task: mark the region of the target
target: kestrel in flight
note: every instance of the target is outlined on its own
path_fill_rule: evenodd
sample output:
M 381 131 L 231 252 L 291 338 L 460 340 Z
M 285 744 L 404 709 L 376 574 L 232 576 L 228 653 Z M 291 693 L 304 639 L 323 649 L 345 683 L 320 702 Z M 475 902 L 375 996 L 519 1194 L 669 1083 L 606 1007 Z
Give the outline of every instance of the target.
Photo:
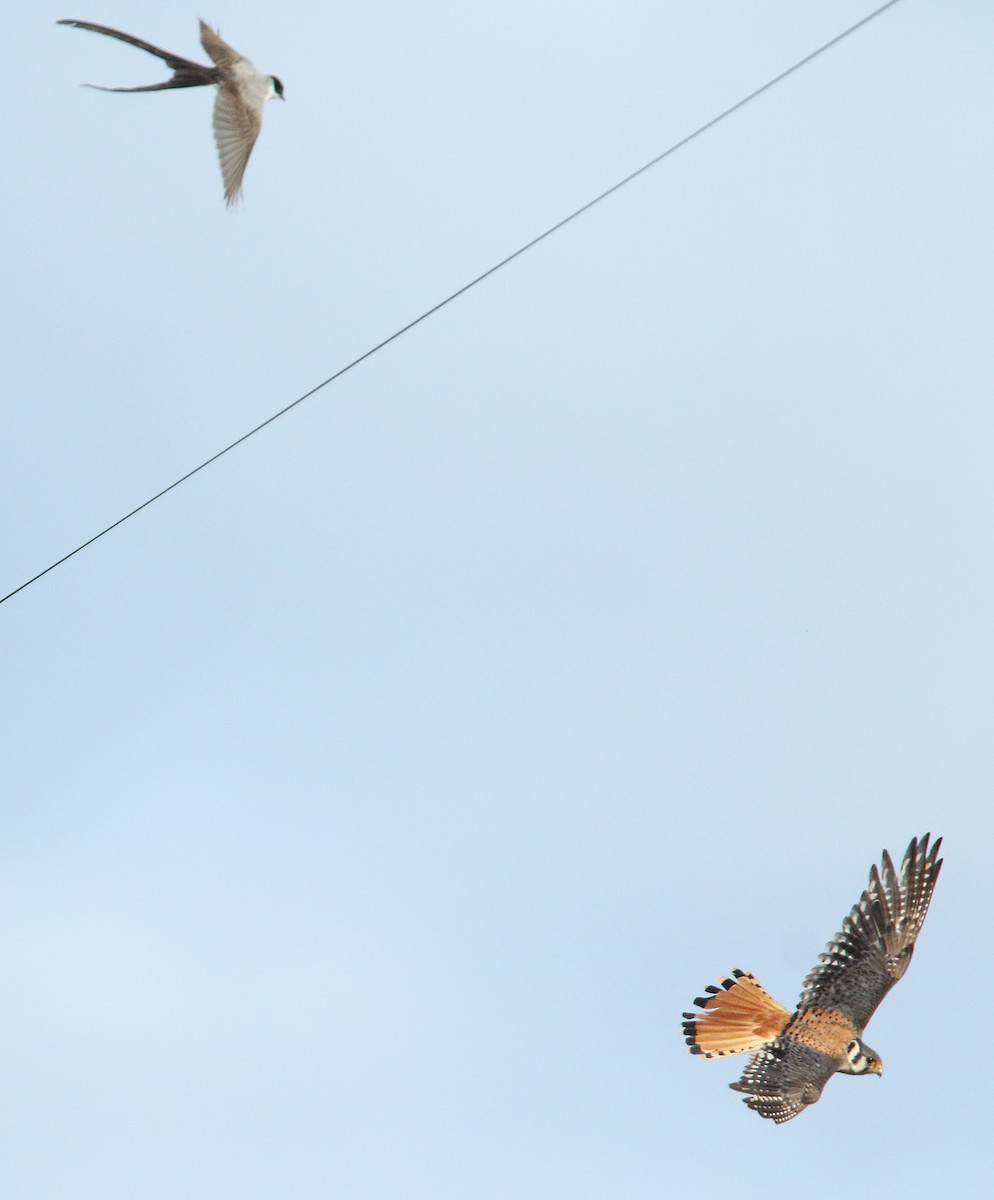
M 732 1054 L 753 1053 L 741 1078 L 730 1087 L 746 1094 L 745 1104 L 764 1117 L 782 1124 L 818 1100 L 827 1081 L 837 1072 L 854 1075 L 883 1074 L 880 1056 L 862 1041 L 863 1031 L 885 995 L 907 970 L 929 906 L 942 863 L 938 856 L 941 837 L 929 849 L 929 834 L 911 841 L 898 872 L 886 850 L 879 868 L 873 865 L 866 890 L 805 980 L 797 1010 L 792 1014 L 775 1001 L 752 975 L 737 969 L 693 1002 L 703 1011 L 684 1013 L 683 1030 L 691 1052 L 708 1058 Z

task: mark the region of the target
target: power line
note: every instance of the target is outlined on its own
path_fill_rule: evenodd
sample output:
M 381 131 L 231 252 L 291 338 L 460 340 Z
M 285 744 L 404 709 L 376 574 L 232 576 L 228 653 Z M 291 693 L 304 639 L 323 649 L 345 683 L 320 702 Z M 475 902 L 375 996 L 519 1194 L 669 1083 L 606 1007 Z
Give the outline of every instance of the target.
M 344 366 L 317 385 L 226 446 L 127 513 L 0 598 L 1 605 L 178 487 L 259 432 L 464 294 L 598 204 L 796 72 L 895 5 L 899 0 L 888 1 L 752 92 L 538 235 Z

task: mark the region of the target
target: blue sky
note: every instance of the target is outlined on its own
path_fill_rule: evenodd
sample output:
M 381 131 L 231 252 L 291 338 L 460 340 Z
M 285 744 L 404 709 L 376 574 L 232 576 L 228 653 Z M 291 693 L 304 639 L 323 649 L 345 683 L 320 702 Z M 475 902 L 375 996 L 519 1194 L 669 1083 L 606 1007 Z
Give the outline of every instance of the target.
M 908 1197 L 988 1195 L 990 1099 L 982 1048 L 958 1022 L 989 958 L 992 663 L 990 271 L 994 198 L 990 5 L 904 2 L 0 608 L 4 688 L 0 1190 L 15 1200 L 607 1197 L 694 1195 L 732 1185 L 738 1197 L 835 1197 L 856 1178 Z M 166 77 L 151 57 L 53 21 L 68 16 L 106 23 L 198 59 L 196 10 L 105 2 L 97 9 L 12 12 L 5 133 L 1 591 L 5 593 L 869 11 L 857 3 L 231 5 L 199 14 L 286 87 L 287 104 L 269 104 L 238 211 L 225 210 L 204 91 L 114 97 L 78 84 L 136 85 Z M 740 965 L 789 1005 L 880 854 L 927 830 L 946 836 L 946 864 L 913 966 L 867 1031 L 887 1066 L 882 1080 L 833 1079 L 818 1106 L 781 1129 L 760 1121 L 726 1087 L 741 1063 L 694 1060 L 680 1038 L 680 1014 L 709 981 Z

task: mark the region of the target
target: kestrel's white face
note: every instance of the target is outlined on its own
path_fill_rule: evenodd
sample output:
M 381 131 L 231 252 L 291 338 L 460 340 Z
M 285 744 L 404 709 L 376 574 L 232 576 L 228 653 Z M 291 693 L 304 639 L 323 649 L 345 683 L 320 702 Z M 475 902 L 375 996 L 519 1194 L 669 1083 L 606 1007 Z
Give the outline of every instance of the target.
M 859 1039 L 854 1039 L 849 1043 L 846 1053 L 846 1065 L 839 1068 L 841 1073 L 859 1075 L 868 1073 L 882 1075 L 883 1066 L 879 1056 Z

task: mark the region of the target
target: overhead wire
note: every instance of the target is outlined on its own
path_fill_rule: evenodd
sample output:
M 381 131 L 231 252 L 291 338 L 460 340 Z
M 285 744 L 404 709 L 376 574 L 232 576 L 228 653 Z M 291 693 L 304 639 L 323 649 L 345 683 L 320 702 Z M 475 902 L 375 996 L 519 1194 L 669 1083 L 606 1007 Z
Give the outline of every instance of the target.
M 795 73 L 897 4 L 901 0 L 889 0 L 756 89 L 548 228 L 340 368 L 328 377 L 159 491 L 0 598 L 3 604 L 196 475 L 289 412 L 404 335 L 479 284 L 597 205 L 662 162 L 694 140 Z

